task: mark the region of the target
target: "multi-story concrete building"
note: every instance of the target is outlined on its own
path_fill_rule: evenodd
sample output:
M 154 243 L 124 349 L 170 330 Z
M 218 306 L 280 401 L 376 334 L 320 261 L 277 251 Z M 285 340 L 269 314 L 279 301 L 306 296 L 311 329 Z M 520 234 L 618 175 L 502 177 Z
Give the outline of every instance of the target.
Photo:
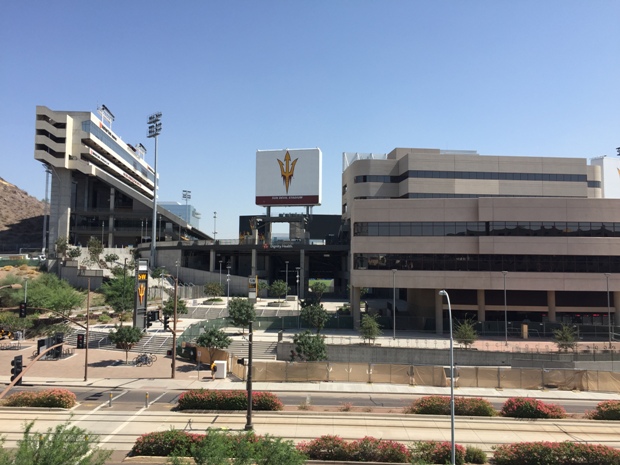
M 557 321 L 608 325 L 608 312 L 613 317 L 620 303 L 620 200 L 603 198 L 601 163 L 589 165 L 586 159 L 501 156 L 481 156 L 474 152 L 397 148 L 385 156 L 344 153 L 342 206 L 344 225 L 349 230 L 351 244 L 349 262 L 354 316 L 359 319 L 360 290 L 370 288 L 385 300 L 388 316 L 392 316 L 392 301 L 397 299 L 396 324 L 397 329 L 426 329 L 442 333 L 448 307 L 438 292 L 443 289 L 449 291 L 454 317 L 471 317 L 480 321 L 514 322 Z M 608 183 L 619 181 L 610 177 Z
M 107 109 L 101 112 L 101 119 L 91 112 L 54 111 L 44 106 L 37 106 L 36 115 L 35 158 L 51 169 L 51 180 L 48 243 L 51 250 L 59 237 L 67 237 L 70 244 L 86 244 L 91 236 L 100 238 L 107 247 L 131 246 L 146 240 L 150 241 L 152 233 L 152 215 L 155 171 L 144 159 L 146 150 L 142 144 L 131 145 L 125 142 L 111 130 L 111 115 Z M 156 228 L 158 239 L 177 239 L 185 235 L 206 240 L 208 236 L 168 210 L 158 205 L 158 224 Z

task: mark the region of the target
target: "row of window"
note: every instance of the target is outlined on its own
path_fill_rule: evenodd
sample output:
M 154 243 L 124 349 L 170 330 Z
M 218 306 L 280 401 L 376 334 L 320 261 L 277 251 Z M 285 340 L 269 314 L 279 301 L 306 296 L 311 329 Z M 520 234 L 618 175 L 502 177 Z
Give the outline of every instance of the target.
M 532 272 L 550 273 L 554 272 L 573 273 L 620 273 L 620 256 L 566 256 L 544 255 L 494 255 L 482 254 L 478 255 L 456 254 L 369 254 L 355 253 L 354 258 L 354 270 L 394 270 L 427 271 L 441 271 Z
M 402 237 L 421 236 L 535 236 L 540 237 L 544 236 L 563 237 L 620 237 L 620 223 L 606 222 L 523 222 L 496 221 L 492 222 L 354 222 L 354 236 L 398 236 Z
M 135 158 L 127 153 L 126 149 L 115 141 L 104 131 L 91 121 L 84 121 L 82 124 L 82 130 L 93 135 L 104 142 L 114 151 L 116 155 L 120 157 L 133 166 L 133 168 L 140 172 L 144 177 L 154 183 L 154 175 L 149 172 L 146 168 L 137 162 Z
M 399 183 L 411 178 L 455 179 L 494 180 L 544 181 L 577 182 L 586 182 L 588 177 L 584 174 L 539 173 L 486 172 L 470 171 L 442 171 L 420 170 L 410 170 L 397 176 L 383 175 L 359 175 L 354 178 L 355 183 L 375 182 L 388 183 Z

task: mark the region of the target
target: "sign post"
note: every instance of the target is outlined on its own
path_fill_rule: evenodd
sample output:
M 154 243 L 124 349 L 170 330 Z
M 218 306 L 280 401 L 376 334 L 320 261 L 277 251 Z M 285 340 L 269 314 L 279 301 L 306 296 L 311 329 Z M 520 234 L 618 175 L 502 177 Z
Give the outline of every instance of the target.
M 252 303 L 256 303 L 258 291 L 258 277 L 256 276 L 250 276 L 248 280 L 248 298 Z
M 134 326 L 144 330 L 147 326 L 147 313 L 146 315 L 148 296 L 148 267 L 149 263 L 148 259 L 138 259 L 136 270 L 136 283 L 134 299 L 134 313 L 133 324 Z

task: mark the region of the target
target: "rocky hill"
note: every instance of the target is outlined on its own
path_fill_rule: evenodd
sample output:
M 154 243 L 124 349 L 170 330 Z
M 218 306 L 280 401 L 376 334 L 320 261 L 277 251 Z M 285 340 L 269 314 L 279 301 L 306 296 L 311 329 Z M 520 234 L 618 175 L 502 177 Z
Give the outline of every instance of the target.
M 45 203 L 30 195 L 16 186 L 0 178 L 0 253 L 11 253 L 18 252 L 20 248 L 42 248 L 42 232 L 45 209 Z

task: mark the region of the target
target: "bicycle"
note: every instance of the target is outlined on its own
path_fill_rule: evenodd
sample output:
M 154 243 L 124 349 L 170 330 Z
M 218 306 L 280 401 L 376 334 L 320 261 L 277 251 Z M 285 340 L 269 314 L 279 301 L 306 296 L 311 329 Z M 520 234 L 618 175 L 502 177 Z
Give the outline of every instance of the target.
M 153 362 L 153 358 L 148 354 L 144 353 L 145 354 L 140 354 L 136 357 L 135 357 L 133 361 L 135 366 L 140 367 L 144 365 L 149 367 L 152 366 Z

